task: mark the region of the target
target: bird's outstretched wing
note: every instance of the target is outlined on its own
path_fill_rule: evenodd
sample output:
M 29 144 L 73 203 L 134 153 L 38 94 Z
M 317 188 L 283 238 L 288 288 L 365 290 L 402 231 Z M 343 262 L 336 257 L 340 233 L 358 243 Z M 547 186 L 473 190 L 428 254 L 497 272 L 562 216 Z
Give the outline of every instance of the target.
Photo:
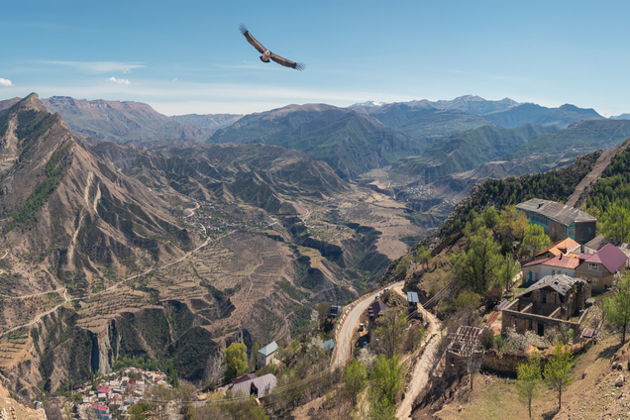
M 254 38 L 244 25 L 240 25 L 240 30 L 241 32 L 245 37 L 249 43 L 261 53 L 263 53 L 267 50 L 259 41 Z
M 275 62 L 284 66 L 296 69 L 297 70 L 303 70 L 305 66 L 301 63 L 297 63 L 273 53 L 271 53 L 270 58 Z

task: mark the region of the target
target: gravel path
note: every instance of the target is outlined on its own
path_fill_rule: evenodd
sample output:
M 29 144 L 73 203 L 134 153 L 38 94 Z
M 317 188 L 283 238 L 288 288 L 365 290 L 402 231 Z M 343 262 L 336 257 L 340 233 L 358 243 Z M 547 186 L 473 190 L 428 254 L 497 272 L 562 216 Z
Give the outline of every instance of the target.
M 384 287 L 378 290 L 363 296 L 354 302 L 350 310 L 343 317 L 341 326 L 336 330 L 335 339 L 335 346 L 331 368 L 343 367 L 350 359 L 352 355 L 352 338 L 358 329 L 361 314 L 365 312 L 373 301 L 375 296 L 383 291 Z M 405 282 L 401 281 L 388 286 L 391 288 L 401 287 Z
M 437 361 L 436 358 L 439 348 L 441 323 L 435 315 L 421 307 L 419 311 L 428 322 L 427 332 L 423 341 L 424 349 L 421 356 L 414 365 L 410 383 L 407 385 L 404 397 L 399 406 L 396 415 L 399 420 L 411 419 L 411 413 L 414 401 L 429 382 L 429 375 L 433 367 Z

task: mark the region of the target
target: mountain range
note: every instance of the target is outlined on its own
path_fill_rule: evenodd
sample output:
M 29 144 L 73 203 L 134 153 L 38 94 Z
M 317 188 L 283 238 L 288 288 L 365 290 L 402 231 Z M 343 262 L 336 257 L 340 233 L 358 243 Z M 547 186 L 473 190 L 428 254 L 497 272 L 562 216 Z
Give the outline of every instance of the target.
M 343 180 L 327 163 L 313 159 L 299 151 L 263 144 L 196 144 L 151 150 L 102 140 L 97 142 L 71 131 L 59 113 L 51 114 L 34 93 L 0 110 L 0 229 L 3 239 L 0 248 L 0 373 L 14 385 L 14 391 L 30 398 L 78 383 L 96 372 L 107 372 L 119 358 L 152 358 L 171 365 L 182 378 L 200 384 L 221 378 L 220 356 L 226 344 L 236 339 L 262 344 L 288 335 L 311 318 L 313 304 L 322 301 L 345 301 L 385 271 L 389 263 L 407 251 L 407 241 L 419 240 L 426 231 L 409 220 L 404 208 L 387 196 Z
M 470 96 L 447 101 L 355 105 L 346 109 L 324 104 L 293 105 L 251 115 L 190 115 L 167 118 L 144 103 L 78 100 L 65 97 L 42 99 L 33 94 L 0 102 L 0 228 L 3 238 L 0 250 L 0 373 L 15 385 L 15 391 L 28 397 L 65 388 L 110 368 L 120 358 L 153 358 L 169 364 L 185 379 L 201 385 L 221 376 L 221 355 L 226 345 L 235 340 L 261 344 L 290 336 L 311 320 L 315 302 L 342 302 L 358 294 L 383 274 L 389 265 L 442 221 L 473 184 L 487 178 L 539 171 L 568 164 L 580 153 L 611 147 L 630 135 L 630 121 L 606 119 L 576 107 L 549 108 L 525 106 L 510 100 L 490 101 Z
M 63 96 L 55 96 L 41 100 L 47 110 L 53 113 L 59 113 L 71 129 L 79 133 L 101 140 L 113 141 L 121 143 L 159 143 L 170 144 L 174 142 L 199 141 L 209 136 L 217 129 L 225 126 L 239 119 L 240 115 L 225 114 L 211 115 L 185 115 L 169 117 L 159 113 L 150 106 L 139 102 L 77 99 Z M 17 102 L 20 98 L 14 98 L 0 102 L 0 110 L 7 108 Z

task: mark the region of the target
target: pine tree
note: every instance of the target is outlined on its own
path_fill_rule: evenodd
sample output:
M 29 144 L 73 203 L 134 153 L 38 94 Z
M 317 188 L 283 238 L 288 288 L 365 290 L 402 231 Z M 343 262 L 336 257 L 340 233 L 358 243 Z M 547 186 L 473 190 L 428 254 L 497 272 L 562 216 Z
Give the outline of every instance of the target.
M 538 354 L 532 354 L 528 359 L 529 362 L 517 365 L 517 380 L 516 385 L 520 398 L 527 403 L 528 407 L 529 417 L 532 418 L 532 399 L 536 396 L 540 384 L 542 380 L 540 361 Z
M 545 365 L 543 374 L 544 380 L 550 388 L 558 392 L 558 404 L 560 410 L 562 407 L 562 392 L 571 382 L 571 376 L 570 374 L 574 364 L 573 357 L 569 348 L 561 343 L 557 343 L 554 348 L 553 353 Z
M 604 306 L 606 318 L 609 322 L 622 330 L 621 342 L 622 346 L 625 343 L 627 326 L 630 321 L 630 273 L 626 273 L 620 280 L 617 288 L 610 297 L 606 298 L 604 302 Z

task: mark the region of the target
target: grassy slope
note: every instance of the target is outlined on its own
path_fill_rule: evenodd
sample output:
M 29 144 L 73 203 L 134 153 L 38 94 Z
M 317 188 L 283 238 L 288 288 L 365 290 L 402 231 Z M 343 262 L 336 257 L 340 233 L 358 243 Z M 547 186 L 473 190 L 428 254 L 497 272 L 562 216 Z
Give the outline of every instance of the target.
M 576 358 L 576 365 L 572 373 L 573 382 L 567 389 L 563 396 L 563 410 L 553 419 L 602 419 L 607 411 L 617 414 L 611 418 L 628 418 L 628 408 L 623 408 L 624 401 L 616 398 L 623 392 L 627 392 L 627 384 L 622 388 L 614 388 L 614 381 L 619 373 L 610 369 L 610 358 L 618 343 L 618 336 L 609 336 L 594 345 Z M 436 415 L 438 419 L 451 420 L 505 419 L 508 412 L 511 420 L 528 419 L 527 406 L 519 400 L 515 380 L 488 375 L 479 375 L 475 381 L 475 389 L 468 399 L 456 400 L 446 405 Z M 555 410 L 557 406 L 557 394 L 542 386 L 540 395 L 534 400 L 532 408 L 535 419 L 541 418 L 542 414 Z M 622 413 L 625 409 L 625 417 Z

